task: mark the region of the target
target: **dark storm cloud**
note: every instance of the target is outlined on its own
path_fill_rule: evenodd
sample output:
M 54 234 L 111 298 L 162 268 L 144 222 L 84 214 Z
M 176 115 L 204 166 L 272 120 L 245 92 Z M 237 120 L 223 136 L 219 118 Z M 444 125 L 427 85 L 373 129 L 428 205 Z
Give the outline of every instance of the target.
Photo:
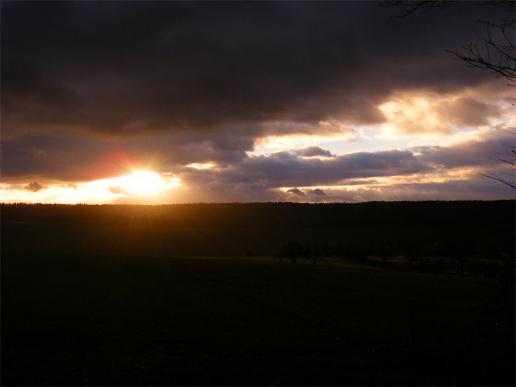
M 107 153 L 113 144 L 102 142 L 97 142 L 93 138 L 58 132 L 56 133 L 24 133 L 19 136 L 3 138 L 0 144 L 2 151 L 0 155 L 1 159 L 1 173 L 3 177 L 11 177 L 27 175 L 39 175 L 52 178 L 71 180 L 90 178 L 103 177 L 103 172 L 96 168 L 96 163 L 103 153 Z M 111 172 L 115 171 L 117 165 L 111 165 Z
M 272 188 L 294 186 L 304 186 L 330 184 L 337 184 L 347 179 L 382 176 L 400 175 L 427 171 L 430 167 L 422 163 L 410 152 L 393 150 L 380 152 L 362 152 L 325 159 L 307 159 L 290 152 L 278 152 L 268 156 L 250 157 L 244 159 L 239 163 L 218 171 L 189 171 L 180 176 L 190 183 L 207 185 L 212 180 L 227 186 L 258 184 L 265 188 Z
M 467 142 L 448 147 L 426 147 L 414 148 L 413 150 L 421 153 L 420 160 L 425 163 L 447 168 L 490 166 L 501 164 L 500 160 L 506 157 L 507 153 L 511 152 L 515 145 L 515 137 L 511 130 L 493 132 L 489 133 L 482 139 Z
M 448 91 L 482 82 L 486 75 L 463 67 L 444 52 L 444 48 L 456 48 L 476 37 L 480 27 L 474 23 L 481 16 L 504 12 L 497 8 L 465 4 L 437 15 L 427 15 L 401 21 L 391 16 L 396 12 L 379 7 L 374 3 L 278 3 L 78 2 L 54 3 L 2 2 L 2 89 L 3 127 L 12 130 L 23 128 L 64 129 L 86 129 L 111 134 L 129 133 L 153 130 L 204 129 L 237 122 L 289 121 L 303 123 L 335 118 L 354 123 L 371 123 L 383 121 L 383 117 L 376 106 L 394 90 L 420 88 Z M 254 127 L 257 133 L 263 128 L 259 125 Z
M 161 171 L 171 171 L 189 163 L 214 161 L 222 165 L 236 163 L 246 157 L 245 151 L 253 148 L 254 139 L 241 130 L 219 130 L 220 136 L 205 136 L 199 132 L 185 132 L 153 133 L 145 135 L 110 138 L 99 138 L 94 135 L 61 130 L 50 132 L 25 132 L 15 136 L 7 136 L 0 141 L 1 150 L 0 157 L 1 174 L 5 177 L 11 177 L 25 175 L 42 175 L 50 178 L 70 180 L 84 180 L 115 176 L 125 172 L 129 166 L 140 167 L 148 166 Z
M 266 182 L 278 186 L 334 184 L 349 178 L 357 178 L 399 175 L 427 171 L 427 166 L 419 161 L 410 151 L 394 151 L 368 152 L 360 152 L 324 160 L 318 159 L 304 159 L 286 152 L 281 152 L 266 156 L 252 158 L 244 160 L 239 171 L 231 175 L 233 179 L 240 182 L 253 180 Z

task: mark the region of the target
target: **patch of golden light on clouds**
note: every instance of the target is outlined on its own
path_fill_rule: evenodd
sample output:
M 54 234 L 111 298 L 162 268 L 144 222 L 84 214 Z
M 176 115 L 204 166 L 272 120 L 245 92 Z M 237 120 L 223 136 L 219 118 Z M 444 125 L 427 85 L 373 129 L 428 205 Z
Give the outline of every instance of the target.
M 457 94 L 441 94 L 429 92 L 401 92 L 395 93 L 385 102 L 377 106 L 385 116 L 386 122 L 381 125 L 385 136 L 394 136 L 405 133 L 422 134 L 428 133 L 441 135 L 456 134 L 458 129 L 473 129 L 483 126 L 490 126 L 502 123 L 508 124 L 515 119 L 514 109 L 510 110 L 509 97 L 504 94 L 499 98 L 494 98 L 476 90 L 467 89 Z
M 78 183 L 49 182 L 42 184 L 40 189 L 34 191 L 27 189 L 28 182 L 6 183 L 0 183 L 0 202 L 60 203 L 67 204 L 85 203 L 90 204 L 115 203 L 154 203 L 163 201 L 170 192 L 181 185 L 181 179 L 169 173 L 160 174 L 149 170 L 136 170 L 127 175 Z
M 361 127 L 340 135 L 300 135 L 268 136 L 258 139 L 252 152 L 246 152 L 249 157 L 266 156 L 278 152 L 307 148 L 313 146 L 317 146 L 330 151 L 336 155 L 344 155 L 359 152 L 372 152 L 396 149 L 406 149 L 425 146 L 450 146 L 474 140 L 481 140 L 486 134 L 494 129 L 488 126 L 481 126 L 469 131 L 460 131 L 451 135 L 443 132 L 413 133 L 401 133 L 395 128 L 388 124 L 383 124 L 376 126 Z
M 387 123 L 383 125 L 384 133 L 388 135 L 394 135 L 401 131 L 431 132 L 448 132 L 448 127 L 443 125 L 433 108 L 432 104 L 429 99 L 422 97 L 414 97 L 408 96 L 406 97 L 401 97 L 395 100 L 384 103 L 378 107 L 386 117 Z
M 320 146 L 326 142 L 333 141 L 335 142 L 340 141 L 344 142 L 353 141 L 356 136 L 357 135 L 353 132 L 346 131 L 341 133 L 323 134 L 325 135 L 317 134 L 298 134 L 265 136 L 256 140 L 254 148 L 252 152 L 246 152 L 250 156 L 260 156 L 283 151 L 290 151 L 296 149 L 301 149 L 313 146 Z
M 438 93 L 427 91 L 415 91 L 395 92 L 385 101 L 378 106 L 385 118 L 385 122 L 373 125 L 355 125 L 351 128 L 344 122 L 327 121 L 310 126 L 301 123 L 297 134 L 270 134 L 256 140 L 253 151 L 246 154 L 251 157 L 267 155 L 272 153 L 316 146 L 326 149 L 337 155 L 342 155 L 357 152 L 369 152 L 427 146 L 449 146 L 473 140 L 480 140 L 490 131 L 510 128 L 516 126 L 516 115 L 514 91 L 503 88 L 498 90 L 492 86 L 485 86 L 474 89 L 465 89 L 457 93 Z M 290 130 L 295 123 L 289 123 Z
M 403 175 L 383 177 L 359 178 L 354 178 L 349 180 L 348 184 L 344 183 L 340 184 L 307 186 L 285 187 L 280 187 L 279 190 L 286 194 L 288 190 L 296 188 L 302 191 L 307 191 L 316 189 L 320 189 L 326 192 L 337 191 L 346 191 L 375 190 L 382 189 L 397 185 L 426 184 L 443 184 L 451 181 L 466 180 L 481 172 L 481 168 L 462 168 L 460 169 L 447 170 L 445 169 L 430 173 L 419 173 L 407 175 Z
M 335 120 L 327 120 L 325 121 L 320 121 L 316 124 L 301 123 L 295 122 L 269 122 L 264 125 L 265 133 L 271 133 L 259 138 L 255 139 L 253 151 L 246 151 L 248 156 L 253 157 L 267 155 L 278 152 L 287 151 L 315 146 L 320 146 L 325 143 L 343 141 L 349 142 L 357 138 L 357 132 L 344 124 Z
M 210 162 L 196 163 L 191 163 L 187 165 L 186 166 L 186 167 L 199 170 L 211 170 L 216 168 L 217 166 L 217 164 L 213 162 L 209 161 Z
M 479 126 L 473 130 L 456 132 L 451 135 L 443 133 L 422 133 L 420 134 L 396 133 L 395 130 L 391 131 L 379 132 L 376 137 L 377 141 L 381 142 L 397 144 L 396 149 L 408 149 L 417 147 L 434 146 L 446 147 L 453 146 L 472 141 L 481 141 L 490 132 L 494 130 L 499 130 L 488 126 Z M 412 152 L 417 155 L 417 150 Z

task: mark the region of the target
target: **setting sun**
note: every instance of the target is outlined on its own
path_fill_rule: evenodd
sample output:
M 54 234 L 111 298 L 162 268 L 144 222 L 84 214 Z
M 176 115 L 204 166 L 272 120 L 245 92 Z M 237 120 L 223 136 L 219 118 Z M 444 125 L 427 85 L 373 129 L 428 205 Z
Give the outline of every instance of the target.
M 5 202 L 11 202 L 22 201 L 36 203 L 63 203 L 67 204 L 82 203 L 152 203 L 165 200 L 170 191 L 181 186 L 181 180 L 177 177 L 170 174 L 162 174 L 146 169 L 137 169 L 126 175 L 115 177 L 75 183 L 57 183 L 51 182 L 37 185 L 40 187 L 36 190 L 28 190 L 26 183 L 18 184 L 16 186 L 0 185 L 0 194 Z
M 168 182 L 157 173 L 149 170 L 134 170 L 131 174 L 117 178 L 110 179 L 115 185 L 115 187 L 120 188 L 119 191 L 135 195 L 149 195 L 156 194 L 163 190 L 167 189 L 169 186 Z M 116 193 L 116 188 L 114 190 Z

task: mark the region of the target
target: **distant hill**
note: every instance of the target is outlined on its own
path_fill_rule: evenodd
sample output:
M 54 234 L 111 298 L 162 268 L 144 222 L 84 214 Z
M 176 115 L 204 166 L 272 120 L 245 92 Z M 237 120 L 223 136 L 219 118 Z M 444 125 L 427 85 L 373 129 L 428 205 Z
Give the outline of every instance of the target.
M 101 255 L 160 256 L 275 256 L 289 243 L 298 243 L 318 255 L 357 258 L 369 256 L 458 257 L 493 259 L 515 259 L 515 201 L 480 201 L 374 202 L 354 204 L 241 203 L 223 204 L 189 204 L 146 206 L 114 205 L 53 205 L 1 204 L 2 256 L 35 255 L 63 255 L 78 256 Z

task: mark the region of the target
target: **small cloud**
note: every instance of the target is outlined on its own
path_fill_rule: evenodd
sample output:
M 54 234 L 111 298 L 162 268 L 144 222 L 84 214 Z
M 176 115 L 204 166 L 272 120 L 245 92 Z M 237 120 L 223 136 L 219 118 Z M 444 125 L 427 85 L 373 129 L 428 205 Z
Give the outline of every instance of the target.
M 110 186 L 109 189 L 110 192 L 114 194 L 127 194 L 127 191 L 122 188 L 123 187 L 117 186 Z
M 199 170 L 207 170 L 212 169 L 216 167 L 216 164 L 210 161 L 209 162 L 197 163 L 191 163 L 187 165 L 186 166 L 186 167 Z
M 37 192 L 45 188 L 44 187 L 44 186 L 36 182 L 32 182 L 28 184 L 23 188 L 25 189 L 33 192 Z
M 300 149 L 296 151 L 297 154 L 303 157 L 333 157 L 336 156 L 329 151 L 325 149 L 321 148 L 317 146 L 313 146 L 301 149 Z
M 288 190 L 287 189 L 287 193 L 289 193 L 298 196 L 305 196 L 305 193 L 299 189 L 297 188 L 293 188 Z
M 312 190 L 309 192 L 313 195 L 318 196 L 326 196 L 326 194 L 322 189 L 317 188 L 317 189 Z

